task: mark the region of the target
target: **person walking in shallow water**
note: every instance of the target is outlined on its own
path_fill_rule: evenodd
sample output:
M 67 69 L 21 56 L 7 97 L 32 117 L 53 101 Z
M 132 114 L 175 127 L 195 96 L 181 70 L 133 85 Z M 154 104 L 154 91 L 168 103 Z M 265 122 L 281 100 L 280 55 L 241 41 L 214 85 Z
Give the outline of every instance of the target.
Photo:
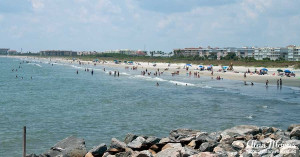
M 159 83 L 157 81 L 156 86 L 159 86 Z
M 269 82 L 269 81 L 267 79 L 266 84 L 267 87 Z
M 76 73 L 78 74 L 78 69 Z
M 280 86 L 282 86 L 282 79 L 280 77 Z

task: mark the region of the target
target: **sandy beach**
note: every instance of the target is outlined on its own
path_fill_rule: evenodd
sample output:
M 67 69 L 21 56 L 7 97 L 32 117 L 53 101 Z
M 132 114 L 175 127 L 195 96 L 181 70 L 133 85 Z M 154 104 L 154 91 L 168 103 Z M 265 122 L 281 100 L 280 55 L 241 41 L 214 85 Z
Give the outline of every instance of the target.
M 223 68 L 220 66 L 213 66 L 213 76 L 210 71 L 205 70 L 200 72 L 198 65 L 190 65 L 188 72 L 185 68 L 187 63 L 157 63 L 141 62 L 137 62 L 133 61 L 133 64 L 121 63 L 117 64 L 112 61 L 104 60 L 106 61 L 100 60 L 97 62 L 89 61 L 75 60 L 75 61 L 62 58 L 58 57 L 40 57 L 18 56 L 9 56 L 12 57 L 26 59 L 26 58 L 42 60 L 47 60 L 53 62 L 66 62 L 70 63 L 79 64 L 79 61 L 83 64 L 90 64 L 103 65 L 111 67 L 130 67 L 128 68 L 137 67 L 137 71 L 142 71 L 146 70 L 154 72 L 158 70 L 158 69 L 165 74 L 170 75 L 175 72 L 179 71 L 179 75 L 187 75 L 190 71 L 193 75 L 194 72 L 199 72 L 200 76 L 213 77 L 214 80 L 218 76 L 222 77 L 221 78 L 233 80 L 246 81 L 249 85 L 250 82 L 259 83 L 265 83 L 267 79 L 271 85 L 276 85 L 278 79 L 282 79 L 283 85 L 295 87 L 300 87 L 300 69 L 278 67 L 268 68 L 268 74 L 263 75 L 253 74 L 247 73 L 245 79 L 244 74 L 248 69 L 253 73 L 255 69 L 259 70 L 265 67 L 257 67 L 235 66 L 233 65 L 234 71 L 218 72 L 218 70 Z M 294 72 L 297 75 L 294 77 L 278 76 L 277 68 L 283 70 L 288 69 Z M 204 65 L 205 68 L 209 65 Z

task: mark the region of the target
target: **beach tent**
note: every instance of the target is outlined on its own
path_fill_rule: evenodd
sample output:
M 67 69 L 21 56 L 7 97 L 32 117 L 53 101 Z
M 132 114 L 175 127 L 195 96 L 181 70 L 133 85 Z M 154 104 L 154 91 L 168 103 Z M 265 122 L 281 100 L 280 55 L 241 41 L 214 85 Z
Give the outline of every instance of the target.
M 287 69 L 283 71 L 286 73 L 291 73 L 291 71 Z
M 260 69 L 263 71 L 268 71 L 268 69 L 264 68 Z
M 283 70 L 281 69 L 277 69 L 278 72 L 283 72 Z
M 128 63 L 133 64 L 133 61 L 129 61 Z

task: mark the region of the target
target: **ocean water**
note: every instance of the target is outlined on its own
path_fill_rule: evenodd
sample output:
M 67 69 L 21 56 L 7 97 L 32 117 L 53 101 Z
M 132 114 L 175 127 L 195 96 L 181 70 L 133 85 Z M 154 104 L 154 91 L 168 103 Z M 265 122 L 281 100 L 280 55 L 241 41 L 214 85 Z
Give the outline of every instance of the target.
M 114 68 L 101 65 L 79 65 L 75 63 L 53 63 L 48 60 L 22 59 L 0 57 L 0 156 L 22 156 L 22 127 L 27 125 L 27 153 L 41 153 L 48 149 L 56 143 L 67 136 L 74 135 L 85 139 L 88 149 L 101 143 L 109 144 L 111 138 L 116 137 L 122 141 L 127 133 L 133 133 L 141 135 L 152 135 L 160 137 L 168 136 L 170 130 L 180 128 L 187 128 L 210 132 L 218 131 L 238 125 L 247 124 L 262 126 L 273 126 L 283 129 L 294 123 L 300 123 L 300 88 L 284 86 L 280 88 L 273 86 L 266 87 L 262 84 L 257 83 L 253 86 L 244 86 L 242 81 L 222 80 L 212 80 L 208 77 L 194 78 L 183 74 L 175 77 L 166 72 L 159 77 L 140 75 L 141 68 L 136 71 L 119 68 Z M 120 77 L 108 76 L 108 70 L 120 70 Z M 94 75 L 84 71 L 85 68 L 94 69 Z M 11 69 L 18 69 L 17 73 Z M 161 86 L 156 86 L 157 81 Z M 102 69 L 106 67 L 106 73 Z M 22 62 L 27 60 L 31 63 Z M 80 71 L 78 76 L 76 70 Z

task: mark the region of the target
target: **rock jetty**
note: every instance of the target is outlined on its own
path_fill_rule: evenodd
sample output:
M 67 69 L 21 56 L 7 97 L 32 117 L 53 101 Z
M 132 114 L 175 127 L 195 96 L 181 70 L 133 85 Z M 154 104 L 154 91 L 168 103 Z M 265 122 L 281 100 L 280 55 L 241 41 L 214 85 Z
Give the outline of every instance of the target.
M 299 157 L 300 141 L 300 124 L 294 124 L 289 126 L 287 130 L 283 130 L 273 127 L 261 127 L 250 125 L 241 125 L 222 131 L 209 133 L 198 130 L 184 129 L 177 129 L 170 132 L 169 137 L 160 138 L 158 137 L 127 134 L 123 142 L 113 137 L 109 146 L 103 143 L 98 145 L 87 151 L 84 140 L 71 136 L 64 139 L 56 144 L 50 149 L 39 155 L 33 154 L 27 155 L 27 157 L 190 157 L 236 157 L 240 156 L 247 157 L 258 157 L 262 156 L 269 157 Z

